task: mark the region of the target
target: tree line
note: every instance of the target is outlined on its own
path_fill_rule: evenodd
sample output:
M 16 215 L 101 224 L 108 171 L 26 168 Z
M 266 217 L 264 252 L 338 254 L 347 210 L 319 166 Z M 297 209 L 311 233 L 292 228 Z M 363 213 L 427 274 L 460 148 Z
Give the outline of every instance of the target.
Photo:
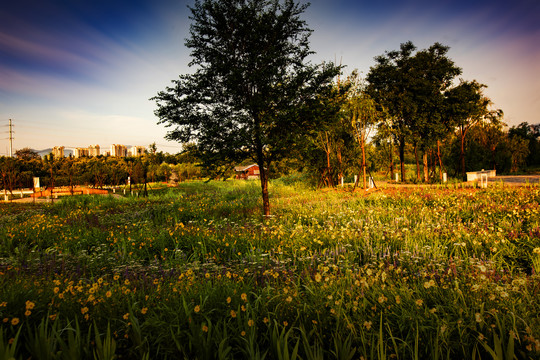
M 478 170 L 477 166 L 519 169 L 529 157 L 532 136 L 517 129 L 511 134 L 503 135 L 503 110 L 492 108 L 493 104 L 482 92 L 487 86 L 474 80 L 461 79 L 462 70 L 448 56 L 449 47 L 436 43 L 426 49 L 418 50 L 412 42 L 403 43 L 398 50 L 392 50 L 378 56 L 364 79 L 355 72 L 343 79 L 344 66 L 332 63 L 312 64 L 310 58 L 309 37 L 312 31 L 301 17 L 309 5 L 289 0 L 197 0 L 191 8 L 190 35 L 184 43 L 191 52 L 192 73 L 182 75 L 151 99 L 158 105 L 155 113 L 160 123 L 170 128 L 167 139 L 189 144 L 205 169 L 225 169 L 236 163 L 253 162 L 259 165 L 263 213 L 267 217 L 270 213 L 268 179 L 277 173 L 272 170 L 294 167 L 316 174 L 318 185 L 332 186 L 347 173 L 354 171 L 362 177 L 365 187 L 367 173 L 378 164 L 386 162 L 392 177 L 397 170 L 402 181 L 407 180 L 405 163 L 412 152 L 416 166 L 416 181 L 430 181 L 450 170 L 463 178 L 468 169 Z M 473 158 L 469 150 L 478 144 L 487 150 L 489 160 Z M 501 153 L 507 153 L 511 160 L 501 158 Z M 490 132 L 498 136 L 498 141 L 491 137 Z
M 32 149 L 25 148 L 15 151 L 15 157 L 0 157 L 0 164 L 1 188 L 11 192 L 15 189 L 22 188 L 33 188 L 33 177 L 39 177 L 41 187 L 49 188 L 54 187 L 73 187 L 77 185 L 84 185 L 99 188 L 106 186 L 124 186 L 163 181 L 168 182 L 173 176 L 176 181 L 195 180 L 207 175 L 198 165 L 197 160 L 188 152 L 172 155 L 161 152 L 148 153 L 140 157 L 109 157 L 105 156 L 76 158 L 72 157 L 55 158 L 50 154 L 42 158 Z

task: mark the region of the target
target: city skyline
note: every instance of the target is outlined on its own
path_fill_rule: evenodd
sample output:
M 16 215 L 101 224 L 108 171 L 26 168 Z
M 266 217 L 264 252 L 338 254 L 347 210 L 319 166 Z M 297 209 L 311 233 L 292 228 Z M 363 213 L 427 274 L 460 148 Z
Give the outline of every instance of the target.
M 4 4 L 0 10 L 0 137 L 0 155 L 7 155 L 9 142 L 6 131 L 9 118 L 14 122 L 14 150 L 29 147 L 39 150 L 62 144 L 92 144 L 98 138 L 102 144 L 133 143 L 147 146 L 155 142 L 161 152 L 177 153 L 182 145 L 164 140 L 167 130 L 153 114 L 155 103 L 149 99 L 168 86 L 180 75 L 193 72 L 188 66 L 190 55 L 183 42 L 189 35 L 190 20 L 187 5 L 194 1 L 174 0 L 152 1 L 148 0 L 114 1 L 97 0 L 91 2 L 23 0 Z M 450 47 L 449 56 L 463 70 L 462 79 L 476 80 L 488 86 L 484 93 L 505 113 L 505 121 L 510 127 L 526 121 L 531 124 L 540 123 L 540 3 L 532 0 L 500 1 L 390 1 L 379 2 L 344 0 L 313 0 L 302 17 L 314 31 L 311 37 L 312 62 L 333 61 L 346 65 L 345 75 L 357 68 L 364 76 L 374 64 L 374 57 L 399 48 L 400 44 L 410 40 L 421 50 L 437 42 Z

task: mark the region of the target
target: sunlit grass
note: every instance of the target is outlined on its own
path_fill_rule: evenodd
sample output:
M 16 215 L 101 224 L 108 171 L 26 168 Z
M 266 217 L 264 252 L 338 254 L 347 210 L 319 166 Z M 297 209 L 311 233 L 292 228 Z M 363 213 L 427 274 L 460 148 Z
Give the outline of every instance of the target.
M 539 187 L 472 189 L 428 188 L 385 189 L 371 192 L 327 189 L 316 191 L 299 185 L 271 184 L 272 217 L 264 220 L 260 214 L 260 189 L 257 182 L 232 182 L 190 183 L 153 192 L 147 198 L 87 196 L 68 198 L 53 204 L 0 207 L 0 296 L 1 346 L 15 343 L 17 353 L 26 358 L 34 353 L 27 344 L 39 341 L 29 333 L 42 328 L 44 338 L 56 339 L 50 351 L 59 353 L 69 331 L 78 332 L 82 340 L 73 345 L 84 358 L 92 358 L 99 334 L 117 354 L 130 358 L 216 358 L 218 353 L 224 358 L 277 358 L 297 347 L 302 358 L 346 358 L 345 352 L 357 358 L 455 358 L 488 357 L 499 348 L 520 358 L 535 358 L 540 352 L 540 305 L 537 299 L 540 288 L 540 191 Z

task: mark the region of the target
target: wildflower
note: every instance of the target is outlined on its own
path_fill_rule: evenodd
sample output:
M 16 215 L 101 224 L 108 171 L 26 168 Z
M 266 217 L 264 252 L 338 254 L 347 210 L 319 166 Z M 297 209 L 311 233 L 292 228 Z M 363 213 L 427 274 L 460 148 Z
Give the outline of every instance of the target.
M 228 304 L 231 303 L 231 297 L 227 297 L 227 299 L 226 300 Z
M 27 317 L 31 315 L 31 311 L 30 310 L 26 310 L 25 312 L 25 316 L 27 316 Z
M 533 253 L 534 253 L 540 256 L 540 247 L 535 248 L 533 249 Z
M 243 305 L 242 304 L 241 309 L 244 313 L 246 311 L 246 307 Z
M 286 301 L 290 303 L 291 301 L 292 303 L 292 297 L 289 295 L 286 299 Z
M 251 319 L 249 319 L 248 322 L 248 326 L 251 327 L 254 325 L 254 321 Z
M 13 318 L 11 321 L 11 325 L 15 326 L 20 323 L 18 322 L 20 321 L 19 318 Z
M 49 317 L 51 321 L 52 321 L 56 320 L 57 316 L 57 314 L 51 314 Z
M 363 324 L 366 329 L 369 330 L 371 329 L 372 323 L 371 321 L 364 321 L 364 323 Z
M 119 275 L 117 273 L 115 276 L 114 274 L 113 280 L 117 281 L 119 279 Z
M 244 301 L 247 301 L 247 294 L 246 293 L 242 293 L 241 295 L 241 299 Z
M 231 309 L 230 314 L 232 318 L 236 318 L 237 315 L 235 311 L 233 309 L 232 311 Z
M 421 299 L 419 299 L 415 301 L 415 304 L 419 307 L 421 307 L 423 304 L 423 300 Z
M 388 299 L 383 295 L 381 295 L 380 297 L 379 295 L 378 302 L 382 304 L 383 303 Z
M 200 305 L 196 305 L 194 308 L 194 312 L 196 313 L 200 312 Z
M 123 319 L 126 320 L 128 320 L 130 314 L 128 313 L 127 313 L 123 315 Z
M 54 293 L 56 294 L 60 291 L 59 287 L 55 287 L 54 289 Z
M 209 329 L 207 325 L 202 325 L 202 331 L 204 332 L 208 332 Z
M 82 314 L 86 314 L 88 311 L 88 307 L 83 307 L 82 309 L 81 307 L 81 312 Z
M 269 321 L 270 320 L 266 317 L 264 317 L 263 321 L 266 325 Z
M 315 281 L 317 282 L 321 282 L 322 278 L 321 274 L 319 273 L 318 272 L 315 276 Z
M 110 291 L 111 290 L 107 291 L 105 295 L 106 295 L 107 298 L 110 298 L 112 296 L 112 292 Z
M 244 331 L 242 331 L 241 334 L 242 337 L 246 335 L 246 332 Z
M 475 318 L 476 322 L 480 323 L 482 322 L 482 318 L 480 313 L 475 313 Z
M 424 288 L 429 289 L 427 288 L 434 287 L 436 285 L 435 281 L 432 279 L 428 281 L 423 283 Z
M 3 319 L 3 323 L 7 323 L 9 321 L 9 317 L 8 319 L 7 317 Z
M 396 303 L 399 304 L 401 303 L 401 299 L 399 295 L 396 295 L 395 298 Z
M 141 310 L 141 312 L 143 315 L 147 313 L 148 309 L 147 307 L 143 307 Z
M 288 322 L 287 321 L 283 321 L 283 324 L 286 328 L 288 326 Z
M 35 303 L 34 303 L 30 301 L 26 301 L 26 310 L 31 310 L 35 307 Z

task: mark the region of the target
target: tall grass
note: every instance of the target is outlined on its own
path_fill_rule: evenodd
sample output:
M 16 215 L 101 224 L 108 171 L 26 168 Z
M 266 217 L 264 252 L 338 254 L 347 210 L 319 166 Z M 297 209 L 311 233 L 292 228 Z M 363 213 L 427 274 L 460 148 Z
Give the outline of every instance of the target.
M 428 188 L 386 189 L 374 192 L 335 190 L 318 191 L 277 181 L 271 184 L 273 218 L 260 217 L 260 190 L 257 182 L 191 182 L 177 188 L 154 191 L 148 198 L 84 196 L 68 198 L 53 204 L 0 207 L 0 352 L 21 358 L 38 358 L 37 353 L 46 353 L 57 358 L 69 354 L 75 358 L 125 358 L 274 359 L 499 358 L 534 358 L 540 355 L 539 281 L 540 247 L 540 191 L 539 187 L 472 189 Z

